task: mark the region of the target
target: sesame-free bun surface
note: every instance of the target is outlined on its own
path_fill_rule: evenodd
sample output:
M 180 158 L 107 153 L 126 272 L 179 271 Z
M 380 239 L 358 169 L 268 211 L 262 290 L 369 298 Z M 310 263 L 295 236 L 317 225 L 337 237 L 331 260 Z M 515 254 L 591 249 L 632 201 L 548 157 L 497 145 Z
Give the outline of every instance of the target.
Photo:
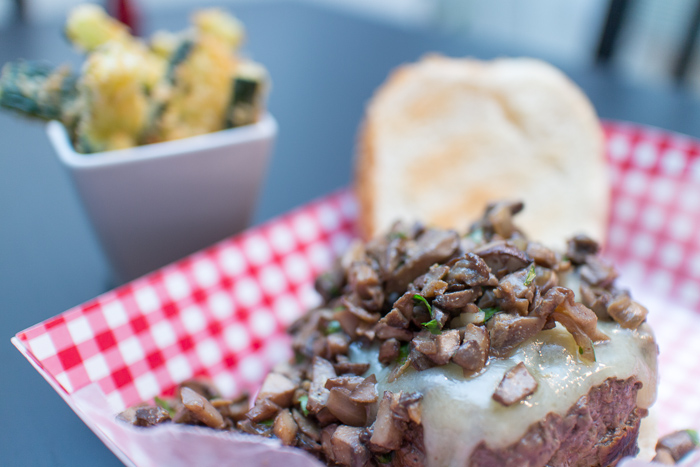
M 360 205 L 360 228 L 365 238 L 384 232 L 396 219 L 419 220 L 427 224 L 463 229 L 481 213 L 488 202 L 501 199 L 525 200 L 525 211 L 518 216 L 518 224 L 529 237 L 553 246 L 561 246 L 565 238 L 577 233 L 585 233 L 600 241 L 604 239 L 609 203 L 609 189 L 603 150 L 603 133 L 592 105 L 580 89 L 557 69 L 541 61 L 527 58 L 507 58 L 490 61 L 455 59 L 434 55 L 396 69 L 369 102 L 361 130 L 356 162 L 356 189 Z

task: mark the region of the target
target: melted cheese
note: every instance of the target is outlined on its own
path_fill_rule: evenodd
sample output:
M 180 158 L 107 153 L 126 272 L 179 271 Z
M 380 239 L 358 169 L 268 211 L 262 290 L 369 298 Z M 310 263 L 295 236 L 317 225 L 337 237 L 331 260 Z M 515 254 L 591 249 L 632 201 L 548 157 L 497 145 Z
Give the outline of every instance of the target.
M 353 361 L 371 363 L 368 374 L 377 374 L 379 392 L 417 391 L 423 394 L 422 415 L 427 461 L 429 467 L 465 466 L 472 451 L 483 440 L 492 448 L 505 447 L 519 440 L 525 433 L 530 425 L 542 419 L 550 412 L 565 415 L 569 408 L 592 388 L 610 377 L 622 379 L 634 376 L 644 384 L 637 397 L 637 406 L 648 409 L 655 400 L 657 381 L 657 347 L 650 329 L 646 323 L 637 330 L 624 330 L 614 323 L 599 322 L 598 327 L 610 337 L 610 342 L 595 345 L 596 362 L 588 365 L 577 358 L 577 346 L 569 333 L 558 325 L 555 329 L 542 332 L 518 348 L 511 357 L 504 359 L 491 358 L 485 369 L 477 375 L 464 378 L 461 368 L 453 364 L 418 372 L 410 369 L 390 384 L 386 380 L 394 365 L 385 368 L 377 361 L 377 348 L 363 349 L 357 346 L 352 347 L 350 356 Z M 535 393 L 524 401 L 506 408 L 492 400 L 492 394 L 507 370 L 522 361 L 540 385 Z

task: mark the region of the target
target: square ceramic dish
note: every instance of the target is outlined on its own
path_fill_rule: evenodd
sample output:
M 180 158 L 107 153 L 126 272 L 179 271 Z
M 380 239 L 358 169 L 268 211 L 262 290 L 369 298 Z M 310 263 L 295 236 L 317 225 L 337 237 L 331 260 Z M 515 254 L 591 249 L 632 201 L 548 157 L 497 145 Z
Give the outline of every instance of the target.
M 137 466 L 176 465 L 220 465 L 234 458 L 242 465 L 316 466 L 320 465 L 300 450 L 283 447 L 274 440 L 253 441 L 240 435 L 172 425 L 140 430 L 115 421 L 115 414 L 128 406 L 158 395 L 171 393 L 179 382 L 192 377 L 210 377 L 226 396 L 257 389 L 269 367 L 291 355 L 285 327 L 320 300 L 313 289 L 313 277 L 327 268 L 353 238 L 356 206 L 353 194 L 345 189 L 215 245 L 18 333 L 11 341 L 71 407 L 125 464 Z M 660 350 L 660 383 L 657 402 L 660 434 L 682 428 L 700 428 L 700 290 L 700 142 L 660 130 L 619 123 L 607 123 L 606 128 L 610 166 L 613 176 L 613 199 L 606 254 L 617 265 L 636 299 L 650 308 L 649 319 L 656 332 Z
M 277 131 L 277 123 L 268 113 L 257 123 L 188 138 L 99 153 L 83 154 L 75 151 L 63 125 L 56 121 L 48 122 L 47 133 L 60 161 L 71 175 L 88 216 L 119 279 L 126 282 L 243 230 L 249 224 L 266 170 Z

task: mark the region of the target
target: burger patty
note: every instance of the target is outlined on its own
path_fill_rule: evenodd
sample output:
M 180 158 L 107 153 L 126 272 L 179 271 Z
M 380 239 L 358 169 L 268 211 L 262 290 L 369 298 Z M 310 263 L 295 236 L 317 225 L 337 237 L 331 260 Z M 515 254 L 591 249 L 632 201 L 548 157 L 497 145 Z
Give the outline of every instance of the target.
M 614 465 L 624 457 L 638 454 L 637 440 L 641 419 L 646 416 L 647 411 L 636 406 L 637 393 L 642 385 L 636 378 L 631 377 L 625 380 L 609 378 L 603 383 L 594 387 L 574 404 L 563 417 L 559 414 L 549 413 L 546 418 L 531 425 L 522 438 L 507 447 L 492 449 L 483 440 L 471 455 L 469 467 L 495 467 L 507 465 L 588 467 Z

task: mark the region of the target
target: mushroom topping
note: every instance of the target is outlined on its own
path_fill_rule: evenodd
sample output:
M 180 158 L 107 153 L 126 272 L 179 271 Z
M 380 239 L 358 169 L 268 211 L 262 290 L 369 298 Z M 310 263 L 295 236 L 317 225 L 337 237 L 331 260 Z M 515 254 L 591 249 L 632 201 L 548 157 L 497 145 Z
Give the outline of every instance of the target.
M 465 255 L 448 263 L 450 270 L 446 277 L 446 281 L 452 286 L 459 284 L 464 285 L 468 287 L 472 287 L 484 284 L 489 280 L 491 271 L 483 258 L 473 253 L 466 253 Z
M 278 373 L 269 373 L 265 379 L 258 395 L 256 399 L 256 403 L 265 399 L 267 399 L 282 407 L 287 407 L 291 405 L 293 395 L 297 385 L 288 378 Z
M 281 440 L 284 445 L 293 445 L 295 441 L 298 430 L 298 426 L 289 409 L 284 409 L 275 417 L 272 430 L 274 435 Z
M 368 462 L 370 458 L 370 452 L 359 439 L 364 429 L 360 428 L 341 425 L 334 431 L 330 440 L 334 459 L 340 465 L 352 467 L 364 467 Z
M 535 295 L 535 286 L 534 282 L 535 276 L 535 268 L 533 263 L 530 268 L 521 270 L 507 275 L 501 279 L 498 286 L 493 291 L 496 301 L 497 306 L 503 311 L 514 313 L 524 316 L 528 314 L 528 308 Z
M 490 340 L 490 354 L 499 357 L 507 357 L 522 343 L 536 334 L 542 329 L 545 323 L 544 319 L 535 317 L 525 317 L 503 313 L 497 313 L 487 324 Z
M 346 376 L 334 377 L 328 379 L 325 384 L 325 388 L 330 390 L 336 387 L 340 387 L 348 389 L 351 391 L 355 389 L 363 380 L 363 378 L 359 376 L 351 376 Z
M 400 349 L 400 344 L 398 340 L 394 338 L 392 338 L 383 342 L 380 347 L 378 359 L 383 364 L 387 365 L 395 361 L 399 357 Z
M 447 364 L 455 353 L 460 344 L 460 337 L 459 330 L 451 330 L 445 331 L 437 335 L 434 340 L 436 349 L 436 351 L 428 356 L 428 357 L 435 365 L 440 366 Z
M 372 426 L 372 434 L 370 440 L 371 449 L 377 452 L 387 452 L 398 449 L 401 445 L 403 435 L 399 421 L 393 416 L 392 405 L 398 404 L 400 397 L 400 393 L 395 394 L 388 391 L 385 391 L 378 408 L 377 417 Z
M 376 387 L 377 380 L 375 375 L 373 374 L 363 380 L 350 394 L 350 400 L 357 403 L 366 404 L 375 403 L 378 399 L 378 395 Z
M 272 419 L 281 409 L 281 407 L 268 399 L 263 399 L 256 402 L 256 403 L 246 414 L 247 418 L 256 423 L 266 421 Z
M 597 242 L 584 235 L 578 235 L 567 241 L 567 249 L 566 256 L 573 264 L 581 264 L 585 263 L 588 257 L 597 253 L 599 249 Z
M 489 343 L 489 335 L 483 326 L 477 326 L 473 324 L 468 324 L 464 331 L 464 335 L 461 346 L 457 349 L 452 357 L 452 361 L 464 369 L 465 371 L 472 372 L 480 371 L 485 365 L 488 357 L 490 344 Z
M 495 391 L 492 397 L 494 400 L 505 406 L 509 406 L 521 401 L 535 392 L 538 386 L 537 382 L 528 371 L 524 363 L 520 362 L 514 367 L 507 371 Z
M 339 420 L 345 425 L 361 427 L 366 425 L 367 413 L 365 407 L 351 400 L 350 395 L 351 391 L 349 389 L 340 387 L 334 387 L 330 391 L 327 403 L 328 410 Z
M 509 245 L 504 242 L 498 242 L 491 244 L 487 244 L 474 252 L 483 259 L 494 274 L 498 277 L 502 277 L 507 274 L 514 272 L 527 266 L 532 263 L 532 259 L 526 254 L 517 248 Z
M 197 419 L 206 425 L 213 428 L 222 429 L 225 427 L 225 423 L 221 415 L 204 396 L 187 387 L 181 387 L 180 394 L 183 404 Z
M 530 241 L 528 244 L 525 252 L 528 256 L 532 257 L 536 264 L 550 269 L 555 268 L 558 263 L 558 259 L 556 253 L 538 242 Z
M 602 259 L 595 256 L 589 256 L 584 264 L 580 268 L 581 279 L 591 285 L 602 287 L 610 287 L 617 277 L 617 273 L 613 267 Z
M 307 406 L 309 411 L 313 413 L 318 413 L 326 405 L 330 391 L 324 387 L 327 380 L 336 376 L 335 370 L 333 366 L 329 361 L 317 356 L 312 360 L 311 381 Z
M 132 407 L 126 410 L 119 415 L 120 419 L 136 426 L 147 427 L 151 426 L 170 420 L 170 415 L 168 411 L 159 406 L 142 406 L 138 407 Z
M 316 425 L 308 418 L 304 416 L 296 409 L 292 409 L 292 415 L 298 427 L 299 431 L 311 439 L 316 442 L 320 442 L 320 431 Z
M 574 302 L 572 297 L 573 293 L 567 294 L 567 300 L 563 301 L 554 311 L 551 316 L 555 321 L 559 322 L 571 333 L 579 348 L 579 353 L 582 359 L 588 361 L 595 361 L 595 355 L 593 347 L 593 342 L 598 342 L 607 341 L 609 338 L 597 328 L 597 318 L 595 314 L 583 304 Z
M 622 327 L 628 329 L 636 329 L 645 321 L 648 313 L 647 309 L 638 303 L 632 300 L 627 293 L 622 293 L 614 298 L 607 308 L 607 313 Z
M 403 263 L 390 273 L 391 274 L 387 279 L 385 288 L 387 293 L 398 292 L 404 291 L 410 282 L 411 282 L 425 271 L 432 264 L 444 262 L 452 256 L 459 246 L 459 238 L 456 232 L 437 229 L 428 229 L 421 234 L 416 240 L 414 245 L 404 259 Z
M 656 456 L 655 461 L 668 461 L 669 457 L 673 461 L 669 464 L 677 463 L 690 452 L 700 445 L 697 432 L 693 430 L 680 430 L 667 435 L 659 439 L 656 445 Z M 661 462 L 665 464 L 670 462 Z

